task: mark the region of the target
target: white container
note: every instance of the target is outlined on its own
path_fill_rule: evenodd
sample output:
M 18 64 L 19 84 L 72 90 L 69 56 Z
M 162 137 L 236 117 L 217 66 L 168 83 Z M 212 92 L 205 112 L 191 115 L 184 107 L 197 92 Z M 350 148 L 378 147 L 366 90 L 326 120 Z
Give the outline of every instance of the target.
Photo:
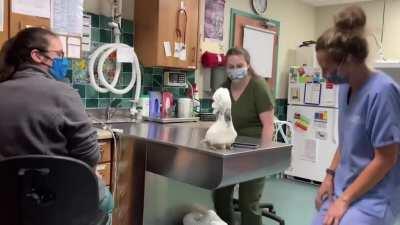
M 142 106 L 142 116 L 147 117 L 149 117 L 149 112 L 150 102 L 149 97 L 141 97 L 139 100 L 139 105 Z
M 188 98 L 179 98 L 178 101 L 178 110 L 177 117 L 180 118 L 190 118 L 192 117 L 193 109 L 193 103 L 192 99 Z

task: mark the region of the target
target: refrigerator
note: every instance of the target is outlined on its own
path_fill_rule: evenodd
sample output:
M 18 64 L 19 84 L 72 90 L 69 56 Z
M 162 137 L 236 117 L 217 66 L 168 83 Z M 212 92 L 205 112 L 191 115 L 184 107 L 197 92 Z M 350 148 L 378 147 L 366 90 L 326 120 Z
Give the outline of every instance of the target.
M 288 103 L 287 120 L 293 124 L 293 133 L 291 136 L 291 141 L 293 145 L 291 164 L 289 168 L 285 171 L 286 175 L 318 182 L 322 182 L 325 176 L 325 171 L 328 168 L 339 143 L 338 136 L 338 86 L 326 81 L 322 76 L 319 68 L 305 67 L 306 66 L 298 67 L 294 66 L 289 69 Z

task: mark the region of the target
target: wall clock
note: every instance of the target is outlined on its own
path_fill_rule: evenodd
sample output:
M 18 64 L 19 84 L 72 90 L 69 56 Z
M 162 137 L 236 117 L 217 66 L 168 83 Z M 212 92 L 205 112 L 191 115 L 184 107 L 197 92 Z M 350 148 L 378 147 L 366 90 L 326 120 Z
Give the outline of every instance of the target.
M 268 2 L 267 0 L 251 0 L 252 4 L 252 7 L 255 12 L 256 13 L 260 15 L 261 15 L 266 12 L 267 8 Z

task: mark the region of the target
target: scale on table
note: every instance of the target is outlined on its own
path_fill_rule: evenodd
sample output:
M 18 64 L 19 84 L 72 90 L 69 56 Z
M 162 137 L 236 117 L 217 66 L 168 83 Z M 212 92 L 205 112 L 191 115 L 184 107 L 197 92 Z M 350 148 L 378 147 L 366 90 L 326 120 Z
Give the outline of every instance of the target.
M 186 87 L 187 83 L 187 76 L 185 72 L 175 71 L 167 71 L 165 72 L 164 73 L 164 86 L 177 87 Z

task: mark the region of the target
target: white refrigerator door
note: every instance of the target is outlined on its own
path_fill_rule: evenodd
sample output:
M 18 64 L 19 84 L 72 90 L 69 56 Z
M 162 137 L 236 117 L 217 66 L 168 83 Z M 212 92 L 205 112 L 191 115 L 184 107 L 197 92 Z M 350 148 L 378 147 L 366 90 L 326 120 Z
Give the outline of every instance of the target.
M 288 175 L 316 181 L 322 182 L 325 176 L 325 171 L 329 166 L 338 145 L 338 110 L 333 108 L 328 108 L 301 106 L 294 106 L 290 105 L 288 108 L 288 121 L 292 123 L 294 128 L 294 132 L 292 139 L 293 148 L 292 153 L 291 165 L 285 173 Z

